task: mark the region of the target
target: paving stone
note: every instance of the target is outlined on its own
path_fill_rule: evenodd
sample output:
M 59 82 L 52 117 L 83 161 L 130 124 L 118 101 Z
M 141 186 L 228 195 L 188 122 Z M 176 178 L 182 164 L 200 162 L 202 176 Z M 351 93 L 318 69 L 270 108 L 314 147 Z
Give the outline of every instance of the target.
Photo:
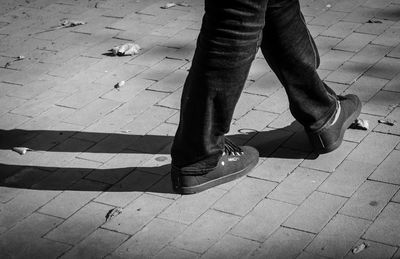
M 166 219 L 188 225 L 192 223 L 199 217 L 209 209 L 213 204 L 225 194 L 225 191 L 217 188 L 213 188 L 200 193 L 188 196 L 183 196 L 178 199 L 159 215 L 158 217 Z M 191 206 L 196 203 L 195 207 Z
M 263 101 L 265 97 L 250 94 L 244 93 L 242 93 L 236 106 L 233 116 L 234 119 L 238 119 L 247 113 Z
M 351 251 L 349 251 L 347 255 L 343 258 L 364 258 L 368 259 L 379 258 L 388 258 L 386 259 L 392 258 L 392 257 L 396 250 L 396 248 L 394 247 L 370 241 L 363 240 L 361 239 L 356 243 L 354 247 L 356 247 L 362 244 L 367 244 L 367 249 L 366 249 L 361 252 L 357 254 L 355 254 Z
M 370 223 L 369 221 L 350 217 L 341 215 L 337 215 L 317 236 L 305 250 L 317 254 L 324 256 L 336 258 L 342 257 L 355 245 L 359 238 L 362 234 L 368 227 Z
M 398 192 L 392 199 L 393 202 L 397 202 L 400 203 L 400 191 L 398 191 Z
M 49 90 L 45 92 L 28 101 L 27 101 L 22 105 L 11 111 L 14 113 L 27 116 L 36 116 L 42 113 L 50 108 L 60 100 L 67 96 L 66 95 L 65 93 L 58 92 L 56 91 Z
M 272 182 L 256 179 L 247 177 L 236 185 L 220 199 L 212 207 L 217 210 L 237 215 L 242 216 L 246 215 L 249 211 L 275 188 L 277 184 Z
M 246 114 L 242 117 L 234 122 L 231 126 L 231 130 L 236 130 L 237 128 L 239 132 L 242 129 L 250 129 L 258 131 L 262 130 L 270 124 L 278 115 L 272 113 L 254 110 L 251 110 Z
M 98 228 L 91 234 L 65 254 L 60 258 L 102 258 L 109 253 L 115 249 L 129 237 L 127 235 L 111 231 Z
M 98 196 L 102 191 L 106 189 L 107 185 L 99 183 L 89 181 L 85 180 L 80 180 L 69 188 L 63 192 L 54 199 L 41 208 L 40 207 L 39 212 L 50 215 L 62 218 L 67 218 L 77 211 L 86 204 Z
M 384 135 L 385 134 L 376 133 L 372 132 L 353 150 L 347 158 L 347 159 L 360 162 L 365 162 L 371 164 L 377 165 L 381 163 L 386 157 L 395 147 L 400 140 L 400 138 L 396 136 Z
M 270 123 L 268 127 L 272 128 L 281 129 L 281 128 L 288 131 L 294 132 L 298 132 L 303 130 L 304 129 L 302 125 L 297 121 L 294 118 L 290 111 L 291 110 L 287 110 L 283 113 L 276 119 L 271 123 Z
M 85 126 L 87 126 L 102 118 L 104 116 L 121 105 L 121 103 L 109 100 L 101 99 L 97 99 L 88 105 L 77 111 L 70 116 L 63 120 L 69 123 Z
M 199 253 L 203 253 L 207 250 L 241 219 L 236 216 L 220 212 L 213 210 L 209 210 L 201 216 L 170 244 L 178 248 L 187 250 Z M 218 225 L 213 224 L 214 222 L 218 222 Z
M 6 249 L 9 250 L 15 250 L 12 252 L 18 252 L 18 248 L 21 249 L 17 242 L 25 243 L 29 241 L 34 238 L 39 238 L 45 234 L 49 231 L 53 229 L 58 225 L 62 223 L 63 220 L 55 217 L 34 212 L 1 236 L 0 241 L 3 249 L 11 245 L 12 249 Z
M 113 207 L 93 202 L 90 202 L 56 228 L 45 235 L 44 237 L 48 239 L 74 245 L 80 242 L 94 231 L 105 222 L 105 217 L 108 211 L 112 209 Z
M 65 244 L 64 244 L 41 238 L 41 236 L 61 223 L 61 220 L 57 218 L 37 213 L 33 213 L 9 231 L 0 237 L 0 247 L 3 247 L 0 251 L 0 256 L 4 258 L 25 258 L 46 256 L 46 258 L 53 258 L 59 256 L 71 247 Z
M 108 204 L 120 207 L 124 207 L 134 200 L 138 198 L 151 186 L 161 179 L 161 176 L 144 172 L 140 170 L 135 170 L 98 197 L 96 199 L 97 202 Z M 148 196 L 141 198 L 144 199 Z
M 194 258 L 198 258 L 201 256 L 198 254 L 182 249 L 177 248 L 173 246 L 167 246 L 161 250 L 154 258 L 158 259 L 171 258 L 179 259 Z
M 398 46 L 396 47 L 390 51 L 387 55 L 388 57 L 399 58 L 400 58 L 400 45 L 396 45 Z
M 351 34 L 342 41 L 337 45 L 336 44 L 335 49 L 346 51 L 354 52 L 358 52 L 359 51 L 373 40 L 373 39 L 377 36 L 365 34 L 352 32 L 354 33 Z
M 365 2 L 363 1 L 358 1 L 353 5 L 360 5 L 362 6 L 357 6 L 357 8 L 355 8 L 342 20 L 352 22 L 364 23 L 373 18 L 378 9 L 375 8 L 365 7 L 361 5 Z
M 154 30 L 150 33 L 151 35 L 164 36 L 171 36 L 176 34 L 183 30 L 188 28 L 189 27 L 194 23 L 193 21 L 175 20 L 176 21 L 171 21 L 161 27 L 158 28 Z
M 4 185 L 13 187 L 18 188 L 28 188 L 50 175 L 50 173 L 43 168 L 33 167 L 25 167 L 13 174 L 3 180 L 2 182 Z
M 258 105 L 256 107 L 257 110 L 267 111 L 268 112 L 281 114 L 286 111 L 289 107 L 289 104 L 287 96 L 284 88 L 279 88 L 278 90 L 269 97 L 267 98 L 262 102 Z
M 69 161 L 68 166 L 70 167 L 60 168 L 52 173 L 47 177 L 31 186 L 33 187 L 31 188 L 38 189 L 64 190 L 67 190 L 74 184 L 91 172 L 96 167 L 100 166 L 100 163 L 95 162 L 76 158 Z
M 122 134 L 113 134 L 109 135 L 94 145 L 84 153 L 79 155 L 79 158 L 95 161 L 102 162 L 106 162 L 115 157 L 117 153 L 121 153 L 125 149 L 129 147 L 135 140 L 139 138 L 139 136 L 133 136 Z
M 166 121 L 170 117 L 175 114 L 175 110 L 157 106 L 154 106 L 149 109 L 137 117 L 131 122 L 120 129 L 123 130 L 129 130 L 130 134 L 144 135 L 158 126 Z
M 400 163 L 400 152 L 393 150 L 389 155 L 378 167 L 370 177 L 369 176 L 370 179 L 385 182 L 395 184 L 400 184 L 400 177 L 399 173 Z
M 318 254 L 314 254 L 304 251 L 297 257 L 295 258 L 298 259 L 325 259 L 328 257 L 317 255 Z
M 47 170 L 52 171 L 56 170 L 57 168 L 64 167 L 68 167 L 68 163 L 75 158 L 82 152 L 86 151 L 89 147 L 93 145 L 93 143 L 87 141 L 69 138 L 63 142 L 55 146 L 49 150 L 49 152 L 42 153 L 40 152 L 31 152 L 33 153 L 37 153 L 37 157 L 35 157 L 34 166 L 42 166 L 47 167 Z
M 183 60 L 179 60 L 170 58 L 166 58 L 161 61 L 157 64 L 153 66 L 149 69 L 137 76 L 141 78 L 152 80 L 159 81 L 163 79 L 187 63 L 187 62 Z
M 173 92 L 183 86 L 187 76 L 187 71 L 181 70 L 178 69 L 154 84 L 147 88 L 155 91 L 168 92 Z
M 321 185 L 318 189 L 320 191 L 342 196 L 349 197 L 357 190 L 368 177 L 372 173 L 376 166 L 367 163 L 348 160 L 345 160 Z
M 377 63 L 368 70 L 365 74 L 366 75 L 373 77 L 381 78 L 390 80 L 394 78 L 396 75 L 400 73 L 399 64 L 400 64 L 400 60 L 398 59 L 386 57 L 384 58 L 383 58 Z
M 400 256 L 400 249 L 398 249 L 397 252 L 392 258 L 399 258 Z
M 384 88 L 384 90 L 392 91 L 396 92 L 400 92 L 400 74 L 399 74 L 391 80 Z
M 346 130 L 345 134 L 344 135 L 344 140 L 352 142 L 356 142 L 359 143 L 371 133 L 378 124 L 378 120 L 383 119 L 383 117 L 381 116 L 372 115 L 361 113 L 359 117 L 359 119 L 367 120 L 369 125 L 369 129 L 367 130 L 362 130 L 350 129 Z
M 322 34 L 322 35 L 327 36 L 339 38 L 344 38 L 351 34 L 360 24 L 356 23 L 341 21 L 338 22 L 331 26 L 325 31 Z
M 320 171 L 298 167 L 279 185 L 268 195 L 268 198 L 275 199 L 294 204 L 299 205 L 328 177 L 328 174 Z
M 114 67 L 112 70 L 106 73 L 103 73 L 103 76 L 98 77 L 94 82 L 94 83 L 108 86 L 110 90 L 113 90 L 115 85 L 119 82 L 122 81 L 128 81 L 147 69 L 147 67 L 139 65 L 124 63 Z
M 317 46 L 319 54 L 321 57 L 323 56 L 335 47 L 341 40 L 342 39 L 323 36 L 319 35 L 321 36 L 316 37 L 314 40 Z
M 223 237 L 202 256 L 202 258 L 247 258 L 251 251 L 253 251 L 260 243 L 242 238 L 227 234 Z
M 389 184 L 371 181 L 366 181 L 357 191 L 346 203 L 339 212 L 339 213 L 347 215 L 354 217 L 362 218 L 372 220 L 378 215 L 387 204 L 397 191 L 399 187 Z
M 266 62 L 264 58 L 257 58 L 252 62 L 248 76 L 248 80 L 256 80 L 260 78 L 262 76 L 268 71 L 270 71 L 270 68 Z
M 375 20 L 374 18 L 374 21 L 378 21 L 381 23 L 366 23 L 362 25 L 356 29 L 356 32 L 368 34 L 379 35 L 381 34 L 392 25 L 393 25 L 393 21 L 383 20 Z
M 343 12 L 331 11 L 330 10 L 325 12 L 321 15 L 312 20 L 307 24 L 316 25 L 321 25 L 327 27 L 332 25 L 338 22 L 345 16 L 346 16 L 346 13 Z
M 167 174 L 159 181 L 147 190 L 146 193 L 170 199 L 175 200 L 179 199 L 182 196 L 173 190 L 171 178 L 170 174 Z M 167 170 L 168 173 L 171 170 Z
M 388 125 L 381 123 L 380 122 L 374 130 L 374 131 L 378 132 L 391 134 L 394 135 L 400 135 L 400 125 L 396 122 L 400 121 L 400 108 L 398 107 L 397 107 L 384 119 L 389 120 L 395 122 L 394 125 Z
M 129 62 L 130 64 L 134 64 L 143 66 L 147 66 L 149 67 L 154 65 L 158 63 L 170 55 L 174 55 L 173 54 L 176 50 L 177 49 L 160 46 L 155 46 L 157 47 L 154 47 L 150 50 L 136 57 L 130 61 Z
M 110 91 L 111 87 L 107 87 L 97 84 L 91 83 L 93 84 L 84 85 L 87 87 L 86 88 L 76 92 L 68 96 L 67 96 L 61 100 L 57 101 L 57 105 L 68 107 L 72 108 L 79 109 L 89 104 L 97 99 L 104 94 Z
M 287 228 L 280 227 L 277 231 L 272 234 L 258 249 L 251 254 L 250 258 L 296 258 L 302 251 L 311 241 L 314 237 L 314 235 L 309 233 Z
M 399 221 L 399 217 L 398 217 L 400 209 L 400 204 L 396 203 L 389 203 L 363 236 L 366 239 L 390 245 L 399 246 L 399 239 L 400 241 L 399 234 L 400 233 L 399 226 L 400 226 Z
M 260 95 L 270 96 L 283 86 L 282 85 L 276 75 L 272 72 L 267 72 L 262 76 L 255 81 L 247 87 L 245 87 L 244 92 Z
M 159 214 L 167 207 L 172 203 L 172 200 L 147 194 L 144 194 L 129 204 L 123 209 L 122 214 L 110 221 L 106 222 L 103 226 L 103 228 L 116 231 L 122 233 L 133 235 L 139 231 L 148 223 L 155 217 Z M 153 206 L 148 206 L 150 204 Z
M 327 76 L 326 79 L 328 81 L 344 84 L 351 84 L 355 82 L 369 67 L 369 65 L 350 61 L 344 63 L 341 67 Z
M 186 225 L 175 222 L 157 218 L 153 220 L 140 231 L 121 245 L 113 252 L 112 256 L 120 258 L 149 258 L 155 255 L 165 246 L 176 238 L 180 234 L 186 229 Z
M 301 164 L 302 167 L 305 167 L 318 170 L 329 172 L 334 172 L 335 170 L 356 146 L 356 144 L 354 143 L 344 141 L 339 148 L 332 152 L 325 154 L 321 154 L 314 160 L 308 159 L 310 160 L 304 160 Z M 316 155 L 312 154 L 311 157 Z
M 91 132 L 113 132 L 126 133 L 126 131 L 121 131 L 121 128 L 131 122 L 137 117 L 161 99 L 167 95 L 164 93 L 158 93 L 153 91 L 149 91 L 143 90 L 131 100 L 123 104 L 111 112 L 104 116 L 99 120 L 88 127 L 84 130 Z M 83 138 L 93 141 L 99 141 L 102 139 L 98 137 L 104 136 L 104 134 L 93 134 L 89 135 L 84 133 L 78 133 L 76 137 Z
M 3 96 L 1 97 L 0 98 L 0 114 L 4 114 L 10 111 L 23 104 L 25 101 L 26 100 L 15 97 L 7 96 Z M 0 88 L 2 87 L 0 84 Z
M 244 217 L 242 219 L 230 232 L 232 234 L 241 237 L 253 240 L 256 240 L 260 242 L 264 242 L 273 232 L 277 230 L 282 223 L 291 215 L 297 206 L 286 203 L 269 199 L 264 199 L 254 207 L 254 209 Z
M 0 204 L 3 206 L 8 202 L 17 196 L 22 190 L 17 188 L 6 187 L 4 186 L 0 186 Z M 5 209 L 1 207 L 0 208 L 0 213 L 2 209 Z
M 376 78 L 374 77 L 362 76 L 353 84 L 345 91 L 345 94 L 354 94 L 358 96 L 362 102 L 367 102 L 387 84 L 388 80 Z
M 301 230 L 313 233 L 318 233 L 331 219 L 343 205 L 347 199 L 342 197 L 341 197 L 319 192 L 313 192 L 308 198 L 286 221 L 283 225 L 284 226 Z
M 179 109 L 180 107 L 180 102 L 183 88 L 180 88 L 174 92 L 159 102 L 158 103 L 159 106 L 167 107 L 173 109 Z
M 374 64 L 383 58 L 390 50 L 390 48 L 384 46 L 369 44 L 364 48 L 353 56 L 350 60 L 351 61 L 366 64 L 372 65 Z
M 30 215 L 39 208 L 48 202 L 53 198 L 60 192 L 54 191 L 44 190 L 46 191 L 38 190 L 29 190 L 25 189 L 18 193 L 16 197 L 10 201 L 5 204 L 0 212 L 0 233 L 4 233 L 4 232 L 12 227 L 20 221 Z
M 392 13 L 392 10 L 396 8 L 397 8 L 396 3 L 392 4 L 391 4 L 383 8 L 380 8 L 376 14 L 376 17 L 380 19 L 389 20 L 396 22 L 398 21 L 398 19 L 396 15 Z
M 296 132 L 292 135 L 288 139 L 287 141 L 283 143 L 282 147 L 300 151 L 305 153 L 309 153 L 312 152 L 313 148 L 305 131 L 301 130 Z
M 49 129 L 54 125 L 60 122 L 65 118 L 73 113 L 75 110 L 70 108 L 57 106 L 54 106 L 39 115 L 19 126 L 20 129 L 33 130 L 42 130 Z
M 249 174 L 250 176 L 267 180 L 277 182 L 281 182 L 297 168 L 307 154 L 301 152 L 283 148 L 280 148 L 253 170 Z
M 75 57 L 68 61 L 60 67 L 55 69 L 52 69 L 49 73 L 50 75 L 65 78 L 71 77 L 72 76 L 76 73 L 99 61 L 99 59 L 86 57 Z

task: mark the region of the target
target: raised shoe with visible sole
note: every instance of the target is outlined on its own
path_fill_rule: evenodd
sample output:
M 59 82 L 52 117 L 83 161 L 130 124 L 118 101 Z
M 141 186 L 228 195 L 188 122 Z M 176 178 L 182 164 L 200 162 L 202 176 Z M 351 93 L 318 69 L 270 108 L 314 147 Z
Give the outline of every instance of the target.
M 335 114 L 324 126 L 319 129 L 315 131 L 306 131 L 311 143 L 313 146 L 315 151 L 321 154 L 330 152 L 338 148 L 341 144 L 343 140 L 344 134 L 351 124 L 357 119 L 360 114 L 362 105 L 360 99 L 355 95 L 350 94 L 343 96 L 338 96 L 338 106 L 336 110 Z
M 259 154 L 255 148 L 248 146 L 243 146 L 241 147 L 237 146 L 227 138 L 225 138 L 225 150 L 220 158 L 216 167 L 209 169 L 201 169 L 191 166 L 180 168 L 178 168 L 172 165 L 171 174 L 173 188 L 177 193 L 184 194 L 192 194 L 200 192 L 221 184 L 234 180 L 245 175 L 258 164 Z

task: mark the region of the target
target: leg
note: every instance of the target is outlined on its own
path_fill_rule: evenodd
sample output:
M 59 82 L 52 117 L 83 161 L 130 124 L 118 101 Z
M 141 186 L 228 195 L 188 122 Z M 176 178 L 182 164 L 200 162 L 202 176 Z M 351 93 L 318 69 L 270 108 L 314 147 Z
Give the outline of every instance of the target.
M 174 189 L 182 193 L 194 193 L 234 179 L 245 174 L 258 163 L 258 152 L 250 147 L 238 147 L 223 137 L 229 130 L 234 110 L 241 93 L 260 40 L 261 31 L 264 25 L 267 0 L 205 0 L 205 13 L 191 69 L 185 83 L 182 96 L 180 122 L 171 151 L 172 161 L 172 168 L 171 173 Z
M 282 1 L 270 0 L 266 16 L 266 25 L 263 32 L 263 38 L 261 46 L 262 51 L 267 61 L 284 86 L 288 95 L 290 105 L 290 109 L 294 117 L 306 127 L 314 128 L 318 128 L 332 116 L 336 108 L 336 94 L 327 86 L 321 81 L 316 71 L 319 64 L 319 57 L 317 49 L 313 40 L 305 24 L 304 19 L 301 13 L 298 0 L 288 0 Z
M 329 152 L 335 149 L 341 144 L 344 132 L 353 120 L 360 114 L 361 104 L 358 98 L 352 94 L 345 97 L 338 97 L 319 77 L 316 70 L 319 65 L 319 55 L 315 44 L 306 26 L 304 18 L 301 12 L 298 0 L 269 0 L 266 16 L 266 24 L 263 31 L 263 38 L 261 46 L 262 52 L 270 66 L 276 74 L 285 88 L 289 100 L 291 113 L 305 128 L 315 149 L 320 153 Z
M 250 68 L 251 63 L 255 56 L 260 33 L 264 25 L 265 17 L 266 1 L 248 0 L 205 0 L 206 10 L 191 69 L 185 83 L 181 103 L 181 111 L 179 127 L 175 137 L 171 153 L 174 166 L 184 166 L 202 161 L 200 166 L 206 168 L 215 166 L 224 147 L 224 135 L 228 132 L 234 109 L 241 93 Z

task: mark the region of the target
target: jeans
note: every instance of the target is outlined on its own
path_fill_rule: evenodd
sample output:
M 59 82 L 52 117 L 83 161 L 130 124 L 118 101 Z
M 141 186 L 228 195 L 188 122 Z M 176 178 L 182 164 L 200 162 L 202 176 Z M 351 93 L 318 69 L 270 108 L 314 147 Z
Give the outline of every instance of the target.
M 173 165 L 179 167 L 190 165 L 200 168 L 210 168 L 216 165 L 222 153 L 224 146 L 224 134 L 228 133 L 234 110 L 247 78 L 251 64 L 260 48 L 268 64 L 277 76 L 284 87 L 288 96 L 291 114 L 308 130 L 317 130 L 334 115 L 337 103 L 337 96 L 319 77 L 316 70 L 319 65 L 319 55 L 315 44 L 306 26 L 298 0 L 205 0 L 205 12 L 191 68 L 184 85 L 181 101 L 180 121 L 171 151 Z

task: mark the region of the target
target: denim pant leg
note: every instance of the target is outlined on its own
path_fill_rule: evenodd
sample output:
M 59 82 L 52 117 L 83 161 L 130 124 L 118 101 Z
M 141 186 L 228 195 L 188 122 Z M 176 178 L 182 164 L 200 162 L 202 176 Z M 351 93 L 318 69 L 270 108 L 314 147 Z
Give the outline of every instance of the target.
M 177 167 L 193 165 L 200 169 L 214 167 L 217 163 L 224 147 L 224 134 L 228 133 L 235 106 L 240 96 L 252 62 L 256 53 L 262 29 L 264 25 L 267 0 L 205 0 L 205 13 L 191 68 L 185 83 L 181 100 L 181 108 L 180 121 L 171 152 L 172 164 Z
M 337 97 L 333 90 L 323 83 L 316 71 L 319 64 L 319 55 L 314 42 L 306 26 L 304 18 L 301 12 L 298 0 L 270 0 L 267 9 L 265 26 L 263 30 L 263 36 L 261 49 L 265 58 L 284 86 L 288 96 L 291 112 L 296 119 L 308 130 L 319 129 L 334 114 L 336 107 L 336 101 Z

